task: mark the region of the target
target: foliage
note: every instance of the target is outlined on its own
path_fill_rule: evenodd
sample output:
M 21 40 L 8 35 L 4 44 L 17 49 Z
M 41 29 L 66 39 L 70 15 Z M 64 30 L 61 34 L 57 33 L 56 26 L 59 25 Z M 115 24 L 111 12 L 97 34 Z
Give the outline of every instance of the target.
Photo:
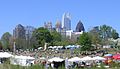
M 112 30 L 112 38 L 115 39 L 119 38 L 119 34 L 115 31 L 117 30 Z
M 50 33 L 52 38 L 50 45 L 59 45 L 61 41 L 61 37 L 62 38 L 60 33 L 57 32 L 57 31 L 53 31 Z
M 99 30 L 97 26 L 96 28 L 98 29 L 93 29 L 89 31 L 90 36 L 92 41 L 92 44 L 96 45 L 96 46 L 101 43 L 101 40 Z
M 106 25 L 102 25 L 101 27 L 100 25 L 100 36 L 103 40 L 102 41 L 102 45 L 104 45 L 108 44 L 108 39 L 111 38 L 117 39 L 119 35 L 118 34 L 112 27 Z
M 16 45 L 15 43 L 16 49 L 27 49 L 26 42 L 26 40 L 22 38 L 17 38 L 15 39 Z
M 93 28 L 93 29 L 89 31 L 92 41 L 92 43 L 96 45 L 99 44 L 104 45 L 108 45 L 109 44 L 109 40 L 107 40 L 111 38 L 115 39 L 119 38 L 119 35 L 116 31 L 116 30 L 109 26 L 105 25 L 100 25 L 102 26 L 97 26 Z
M 60 33 L 59 33 L 56 31 L 52 31 L 51 34 L 53 41 L 61 41 L 61 37 L 62 38 Z
M 8 49 L 10 45 L 10 40 L 12 36 L 9 32 L 7 32 L 3 34 L 1 38 L 1 41 L 4 49 Z
M 80 35 L 78 42 L 78 44 L 80 44 L 82 46 L 81 49 L 83 51 L 91 50 L 92 45 L 91 47 L 92 42 L 88 33 L 84 32 L 84 33 Z
M 52 39 L 50 33 L 48 29 L 41 27 L 37 29 L 33 32 L 33 36 L 35 36 L 36 40 L 38 43 L 37 47 L 38 46 L 44 46 L 45 43 L 50 43 Z
M 0 42 L 0 50 L 2 50 L 2 46 L 3 48 L 1 41 Z

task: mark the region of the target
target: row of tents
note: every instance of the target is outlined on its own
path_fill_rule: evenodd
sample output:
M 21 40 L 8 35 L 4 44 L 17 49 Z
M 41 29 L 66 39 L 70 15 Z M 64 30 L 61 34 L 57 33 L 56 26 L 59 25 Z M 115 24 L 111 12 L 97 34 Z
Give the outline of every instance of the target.
M 97 60 L 107 60 L 103 57 L 101 57 L 97 56 L 92 58 L 88 56 L 82 58 L 76 57 L 74 57 L 66 60 L 70 61 L 68 62 L 75 62 L 84 61 Z M 65 60 L 67 59 L 64 59 L 57 57 L 53 57 L 55 58 L 52 58 L 47 61 L 52 62 L 54 61 L 55 62 L 61 62 Z
M 78 45 L 67 45 L 66 47 L 65 45 L 65 50 L 66 49 L 75 49 L 81 47 Z M 57 50 L 63 49 L 64 47 L 64 46 L 49 46 L 48 49 Z
M 6 59 L 9 59 L 10 60 L 10 64 L 17 65 L 25 66 L 29 66 L 33 64 L 34 64 L 34 62 L 35 58 L 33 57 L 28 56 L 24 56 L 20 55 L 20 56 L 9 54 L 11 53 L 5 52 L 0 52 L 0 63 L 4 63 Z
M 10 63 L 16 65 L 27 66 L 31 66 L 29 65 L 34 64 L 35 58 L 33 57 L 28 56 L 24 56 L 20 55 L 22 56 L 13 55 L 7 52 L 0 52 L 0 63 L 3 63 L 4 60 L 2 59 L 10 59 Z M 103 57 L 97 56 L 96 57 L 92 57 L 86 56 L 82 58 L 76 57 L 75 57 L 68 59 L 63 59 L 58 57 L 54 57 L 46 60 L 49 62 L 61 62 L 67 60 L 69 62 L 73 62 L 86 61 L 91 61 L 92 59 L 92 61 L 96 60 L 100 60 L 101 61 L 106 60 L 106 56 L 107 58 L 111 58 L 115 60 L 120 60 L 120 54 L 114 54 L 116 55 L 111 54 L 107 54 Z M 44 59 L 46 59 L 45 57 Z

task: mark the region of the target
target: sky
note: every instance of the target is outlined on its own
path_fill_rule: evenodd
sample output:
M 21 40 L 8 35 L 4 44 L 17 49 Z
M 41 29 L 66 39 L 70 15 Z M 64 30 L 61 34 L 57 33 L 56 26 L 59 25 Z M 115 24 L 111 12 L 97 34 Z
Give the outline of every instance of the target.
M 120 24 L 120 0 L 0 0 L 0 37 L 6 32 L 10 32 L 12 35 L 13 29 L 14 29 L 16 25 L 21 24 L 24 26 L 29 26 L 40 27 L 44 26 L 44 22 L 46 22 L 51 21 L 53 25 L 54 26 L 57 20 L 62 20 L 62 17 L 63 13 L 68 12 L 71 14 L 71 25 L 73 30 L 75 30 L 75 27 L 80 19 L 85 27 L 86 31 L 87 31 L 91 28 L 95 26 L 99 26 L 105 24 L 111 26 L 115 29 L 120 33 L 120 28 L 119 30 Z

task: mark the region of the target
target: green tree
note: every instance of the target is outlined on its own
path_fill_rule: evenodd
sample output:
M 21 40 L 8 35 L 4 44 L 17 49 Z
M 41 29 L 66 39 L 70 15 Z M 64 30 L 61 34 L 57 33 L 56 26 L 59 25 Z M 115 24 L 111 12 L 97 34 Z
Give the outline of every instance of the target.
M 3 34 L 1 38 L 2 46 L 3 44 L 3 49 L 8 49 L 10 46 L 10 40 L 12 36 L 9 32 L 7 32 Z
M 37 47 L 40 46 L 44 46 L 45 43 L 50 43 L 52 40 L 51 35 L 48 29 L 44 28 L 45 27 L 41 27 L 37 29 L 33 32 L 33 36 L 35 36 L 37 43 L 38 41 L 37 45 L 38 43 Z
M 1 41 L 0 42 L 0 50 L 2 50 L 2 46 L 3 48 Z
M 81 49 L 83 51 L 91 50 L 92 46 L 91 47 L 92 43 L 92 42 L 88 33 L 84 32 L 84 33 L 80 35 L 78 42 L 78 44 L 80 44 L 82 46 Z
M 27 49 L 26 42 L 26 40 L 22 38 L 17 38 L 15 39 L 16 45 L 16 49 Z
M 97 49 L 99 43 L 100 44 L 101 44 L 101 40 L 100 35 L 99 27 L 95 27 L 95 28 L 89 31 L 90 39 L 91 37 L 92 44 L 94 44 Z
M 61 34 L 56 31 L 52 31 L 51 34 L 53 41 L 61 41 Z
M 111 27 L 106 25 L 102 25 L 101 27 L 100 25 L 100 36 L 103 40 L 102 41 L 102 45 L 106 45 L 110 43 L 109 42 L 108 39 L 111 38 L 119 38 L 117 37 L 118 35 L 117 31 L 116 33 L 115 30 Z
M 117 30 L 112 30 L 112 38 L 115 39 L 119 38 L 119 34 L 115 31 Z
M 59 42 L 61 42 L 61 38 L 62 38 L 60 33 L 59 33 L 56 31 L 52 31 L 51 34 L 52 39 L 51 44 L 52 45 L 59 45 Z

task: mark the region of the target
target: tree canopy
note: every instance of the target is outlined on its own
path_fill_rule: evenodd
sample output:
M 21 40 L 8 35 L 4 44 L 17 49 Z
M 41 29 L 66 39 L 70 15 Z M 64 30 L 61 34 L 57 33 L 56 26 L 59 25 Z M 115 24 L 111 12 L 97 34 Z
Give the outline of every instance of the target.
M 84 33 L 80 35 L 78 42 L 78 44 L 80 44 L 82 46 L 81 49 L 83 51 L 91 50 L 92 45 L 91 47 L 92 43 L 92 42 L 88 33 L 84 32 Z
M 51 42 L 52 38 L 51 39 L 51 35 L 49 31 L 49 30 L 43 27 L 41 27 L 37 29 L 33 32 L 33 37 L 34 35 L 38 43 L 38 46 L 44 46 L 45 43 L 47 43 Z
M 8 49 L 10 45 L 10 40 L 12 36 L 9 32 L 7 32 L 3 34 L 1 38 L 1 42 L 3 46 L 4 49 Z

